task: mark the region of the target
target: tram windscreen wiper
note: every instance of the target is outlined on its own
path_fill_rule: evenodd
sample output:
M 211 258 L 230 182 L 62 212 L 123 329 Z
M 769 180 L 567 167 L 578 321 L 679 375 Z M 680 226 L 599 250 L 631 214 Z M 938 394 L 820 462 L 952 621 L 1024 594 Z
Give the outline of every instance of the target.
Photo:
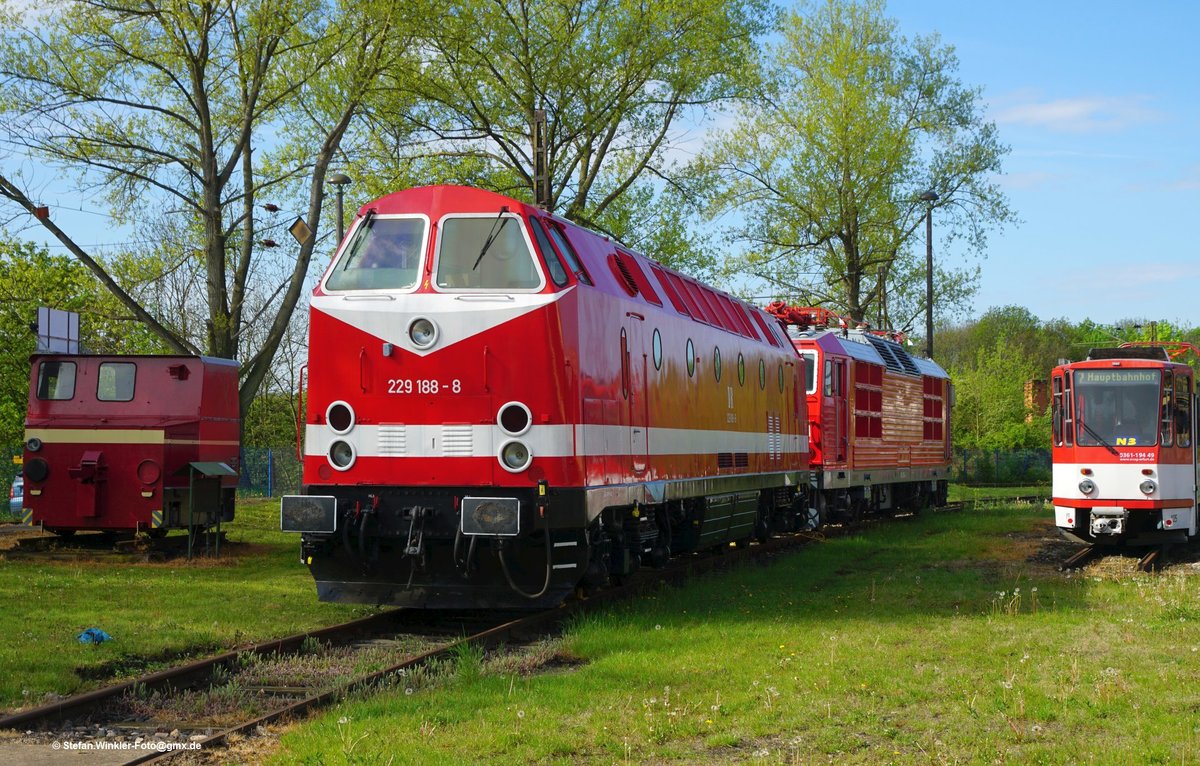
M 1114 455 L 1119 455 L 1118 451 L 1098 434 L 1084 421 L 1080 420 L 1079 425 L 1098 442 L 1099 445 L 1103 446 Z
M 508 211 L 508 206 L 502 206 L 496 220 L 494 221 L 492 229 L 489 233 L 473 266 L 472 271 L 476 270 L 479 264 L 509 219 L 505 215 Z M 499 227 L 495 226 L 498 221 Z

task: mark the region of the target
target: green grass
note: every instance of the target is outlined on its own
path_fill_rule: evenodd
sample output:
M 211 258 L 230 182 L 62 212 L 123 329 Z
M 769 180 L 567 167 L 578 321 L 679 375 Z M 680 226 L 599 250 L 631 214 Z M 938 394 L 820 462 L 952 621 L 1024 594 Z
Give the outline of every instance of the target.
M 1041 497 L 1050 497 L 1051 485 L 1036 485 L 1009 487 L 975 487 L 955 484 L 951 484 L 949 488 L 949 501 L 955 501 L 984 500 L 1034 496 Z
M 1200 729 L 1195 714 L 1200 698 L 1200 577 L 1182 575 L 1069 576 L 1027 560 L 1051 531 L 1042 507 L 983 506 L 973 511 L 937 514 L 881 525 L 857 537 L 832 540 L 762 565 L 699 581 L 575 623 L 558 647 L 561 654 L 579 664 L 535 674 L 521 673 L 517 662 L 479 663 L 467 656 L 446 665 L 440 678 L 343 704 L 286 734 L 270 761 L 283 764 L 536 763 L 992 764 L 997 763 L 1195 764 L 1200 758 Z
M 165 664 L 183 655 L 207 655 L 236 645 L 299 632 L 345 620 L 372 609 L 318 603 L 311 575 L 298 559 L 298 538 L 278 531 L 278 500 L 255 500 L 238 504 L 236 521 L 224 527 L 231 545 L 223 546 L 221 560 L 180 560 L 151 564 L 105 563 L 101 561 L 53 562 L 25 558 L 0 562 L 0 669 L 0 708 L 34 704 L 53 694 L 69 695 L 113 678 L 137 675 L 149 664 Z M 115 639 L 99 646 L 78 644 L 77 635 L 88 627 L 99 627 Z

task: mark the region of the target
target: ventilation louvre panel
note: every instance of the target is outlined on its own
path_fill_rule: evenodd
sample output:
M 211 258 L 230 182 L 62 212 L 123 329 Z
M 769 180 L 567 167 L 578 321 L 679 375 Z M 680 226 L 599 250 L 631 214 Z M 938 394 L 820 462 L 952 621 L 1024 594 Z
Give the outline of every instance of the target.
M 897 344 L 869 334 L 865 336 L 868 341 L 880 354 L 889 370 L 914 376 L 918 376 L 920 372 L 915 362 L 907 351 Z

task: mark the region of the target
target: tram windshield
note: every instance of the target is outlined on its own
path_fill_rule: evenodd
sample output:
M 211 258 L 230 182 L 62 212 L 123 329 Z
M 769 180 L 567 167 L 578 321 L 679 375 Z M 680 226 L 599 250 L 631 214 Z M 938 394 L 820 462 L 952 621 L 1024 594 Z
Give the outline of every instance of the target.
M 1109 370 L 1075 370 L 1074 377 L 1076 416 L 1076 443 L 1081 446 L 1145 446 L 1157 443 L 1160 418 L 1161 371 L 1146 369 L 1113 369 Z
M 436 272 L 436 285 L 439 290 L 528 291 L 540 289 L 543 283 L 519 218 L 502 212 L 499 216 L 447 218 L 442 222 Z
M 361 223 L 326 281 L 326 290 L 373 290 L 377 289 L 404 290 L 414 288 L 418 282 L 424 246 L 426 221 L 417 217 L 396 218 L 370 217 Z

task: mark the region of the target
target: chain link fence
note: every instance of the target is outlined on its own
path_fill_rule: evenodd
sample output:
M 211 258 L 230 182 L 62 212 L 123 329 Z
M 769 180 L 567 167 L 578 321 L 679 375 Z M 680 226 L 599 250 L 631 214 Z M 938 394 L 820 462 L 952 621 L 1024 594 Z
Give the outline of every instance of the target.
M 956 449 L 950 479 L 955 483 L 967 485 L 998 485 L 1018 486 L 1051 484 L 1051 451 L 1046 449 L 1000 450 L 978 450 Z

